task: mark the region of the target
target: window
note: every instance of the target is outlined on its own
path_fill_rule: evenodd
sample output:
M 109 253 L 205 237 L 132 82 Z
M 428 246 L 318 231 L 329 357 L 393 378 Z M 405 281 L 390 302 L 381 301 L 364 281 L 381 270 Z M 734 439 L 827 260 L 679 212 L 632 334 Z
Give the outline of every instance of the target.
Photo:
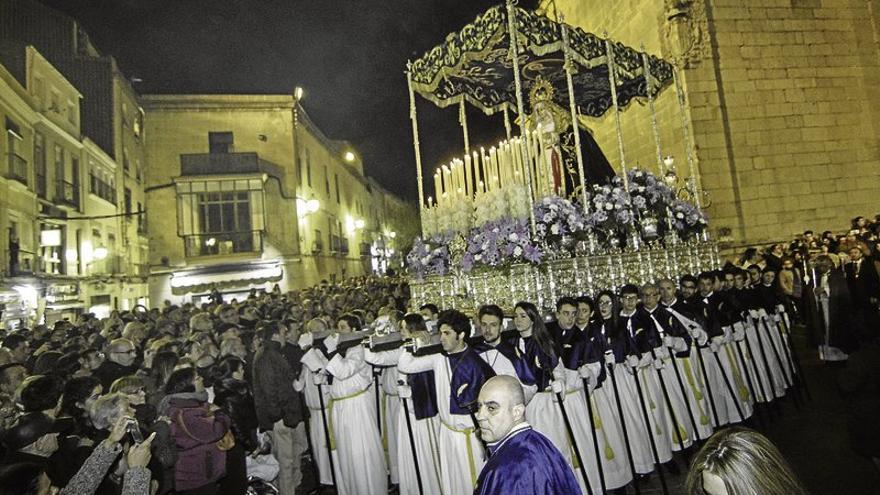
M 322 234 L 319 229 L 315 229 L 314 234 L 312 246 L 312 253 L 319 253 L 323 251 L 323 243 Z
M 55 192 L 54 199 L 56 203 L 68 203 L 72 202 L 73 197 L 71 184 L 66 179 L 64 148 L 56 144 L 54 147 L 54 164 L 55 186 Z
M 38 195 L 43 198 L 47 198 L 47 162 L 45 144 L 45 139 L 43 135 L 39 133 L 35 133 L 34 138 L 34 163 L 36 178 L 36 191 Z
M 27 161 L 21 155 L 21 149 L 23 138 L 18 125 L 10 119 L 6 117 L 7 141 L 8 163 L 8 169 L 9 177 L 22 183 L 27 185 L 28 181 Z
M 59 102 L 60 97 L 59 93 L 53 90 L 51 93 L 49 110 L 53 112 L 60 113 L 61 109 Z
M 130 169 L 129 155 L 128 152 L 127 148 L 123 148 L 123 168 L 126 173 L 128 173 Z
M 330 199 L 331 195 L 329 176 L 329 169 L 325 164 L 324 169 L 324 179 L 327 198 Z
M 306 166 L 307 183 L 309 187 L 312 187 L 312 183 L 311 164 L 308 149 L 305 149 L 305 155 L 304 153 Z
M 146 215 L 142 213 L 143 211 L 141 201 L 136 203 L 137 208 L 136 212 L 138 212 L 137 219 L 137 230 L 139 234 L 146 234 L 147 231 L 146 226 Z
M 79 206 L 80 202 L 79 198 L 80 196 L 80 166 L 78 157 L 71 156 L 71 179 L 69 183 L 72 191 L 72 204 L 77 207 Z
M 135 176 L 137 181 L 140 182 L 142 178 L 142 168 L 141 163 L 139 159 L 136 159 L 135 170 Z
M 224 153 L 233 153 L 233 144 L 234 140 L 232 132 L 209 132 L 209 153 L 213 154 Z
M 337 204 L 339 204 L 341 200 L 340 199 L 340 194 L 339 181 L 338 174 L 335 174 L 335 184 L 336 200 Z
M 65 245 L 64 236 L 64 226 L 45 223 L 40 225 L 40 255 L 42 262 L 43 272 L 49 274 L 64 274 L 64 265 L 63 246 Z
M 142 132 L 143 127 L 144 113 L 143 109 L 139 108 L 134 120 L 132 129 L 134 134 L 136 138 L 141 138 Z
M 106 169 L 95 164 L 90 167 L 89 188 L 89 192 L 115 205 L 116 205 L 117 199 L 114 174 Z
M 73 126 L 77 125 L 76 105 L 72 102 L 68 102 L 67 109 L 67 114 L 68 120 Z
M 125 186 L 124 191 L 124 211 L 127 216 L 126 218 L 130 220 L 131 218 L 130 216 L 132 212 L 132 200 L 131 189 Z
M 238 253 L 258 252 L 262 250 L 262 233 L 264 229 L 264 222 L 262 181 L 258 179 L 238 179 L 222 181 L 187 181 L 177 183 L 178 205 L 178 232 L 185 240 L 186 256 L 224 255 Z

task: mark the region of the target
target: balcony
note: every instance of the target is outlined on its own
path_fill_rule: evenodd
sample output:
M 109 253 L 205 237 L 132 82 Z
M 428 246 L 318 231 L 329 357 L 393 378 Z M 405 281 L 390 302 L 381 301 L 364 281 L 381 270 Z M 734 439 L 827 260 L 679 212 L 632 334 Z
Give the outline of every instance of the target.
M 93 174 L 90 174 L 89 191 L 93 194 L 115 206 L 117 201 L 117 196 L 115 186 L 102 180 L 97 176 Z
M 8 169 L 6 177 L 9 179 L 15 180 L 25 185 L 28 185 L 28 174 L 27 161 L 22 157 L 14 153 L 8 153 Z
M 79 204 L 79 185 L 62 180 L 56 181 L 56 183 L 54 202 L 59 205 L 68 206 L 78 208 Z
M 184 236 L 186 257 L 213 256 L 220 256 L 244 253 L 257 253 L 262 252 L 262 231 L 246 231 L 244 232 L 214 233 L 209 233 Z
M 245 153 L 219 153 L 185 154 L 180 155 L 182 176 L 219 175 L 266 174 L 282 177 L 284 172 L 276 165 L 260 159 L 258 154 L 253 152 Z

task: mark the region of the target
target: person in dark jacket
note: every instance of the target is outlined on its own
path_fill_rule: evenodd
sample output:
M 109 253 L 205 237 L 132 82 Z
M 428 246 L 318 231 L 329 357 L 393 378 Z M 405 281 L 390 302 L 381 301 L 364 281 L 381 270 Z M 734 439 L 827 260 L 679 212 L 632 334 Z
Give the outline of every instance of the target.
M 235 446 L 227 452 L 226 469 L 226 476 L 221 483 L 221 493 L 232 495 L 242 494 L 248 489 L 246 455 L 258 448 L 257 430 L 258 425 L 253 397 L 244 378 L 245 364 L 243 360 L 234 356 L 225 356 L 214 369 L 214 404 L 221 408 L 231 419 L 231 429 L 235 438 Z
M 104 390 L 109 390 L 111 385 L 115 380 L 124 376 L 136 374 L 138 368 L 135 363 L 137 355 L 137 350 L 131 340 L 120 338 L 110 342 L 107 349 L 107 358 L 98 368 L 94 370 L 93 375 L 100 380 Z
M 252 371 L 252 380 L 256 411 L 260 429 L 272 432 L 273 453 L 278 461 L 280 469 L 278 483 L 280 495 L 293 495 L 302 478 L 300 462 L 302 453 L 306 450 L 307 444 L 305 432 L 302 401 L 293 388 L 294 375 L 281 350 L 285 340 L 286 328 L 281 324 L 274 322 L 267 322 L 256 332 L 261 344 L 255 356 Z
M 177 493 L 191 495 L 216 495 L 219 491 L 218 481 L 225 476 L 226 452 L 220 445 L 230 428 L 231 420 L 226 414 L 207 402 L 207 394 L 201 377 L 192 366 L 174 371 L 166 384 L 166 397 L 162 399 L 158 408 L 161 415 L 169 418 L 171 434 L 178 448 L 178 455 L 174 470 L 174 484 Z

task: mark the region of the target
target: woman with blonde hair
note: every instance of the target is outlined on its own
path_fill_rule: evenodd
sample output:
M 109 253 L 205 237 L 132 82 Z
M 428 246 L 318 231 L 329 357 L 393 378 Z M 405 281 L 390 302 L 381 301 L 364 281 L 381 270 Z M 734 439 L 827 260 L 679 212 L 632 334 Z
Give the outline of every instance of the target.
M 763 435 L 753 430 L 737 426 L 722 430 L 712 436 L 694 457 L 686 482 L 686 494 L 691 495 L 807 495 L 807 492 L 775 445 Z

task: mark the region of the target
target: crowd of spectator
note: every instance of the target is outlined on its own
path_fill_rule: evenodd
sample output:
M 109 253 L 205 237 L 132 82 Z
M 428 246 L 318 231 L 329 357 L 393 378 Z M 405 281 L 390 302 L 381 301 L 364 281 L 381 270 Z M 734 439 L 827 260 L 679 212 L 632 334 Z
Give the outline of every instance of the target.
M 298 454 L 273 452 L 273 438 L 287 429 L 301 429 L 305 414 L 301 396 L 280 376 L 297 377 L 302 353 L 296 344 L 301 328 L 310 321 L 322 320 L 330 329 L 343 314 L 356 314 L 367 324 L 381 314 L 398 318 L 408 301 L 408 288 L 400 279 L 352 278 L 340 284 L 324 283 L 306 290 L 283 293 L 276 287 L 271 292 L 252 292 L 243 300 L 226 300 L 215 290 L 210 303 L 174 305 L 112 312 L 106 319 L 83 313 L 75 321 L 61 320 L 49 326 L 40 324 L 3 335 L 0 350 L 0 493 L 50 493 L 53 487 L 66 494 L 243 494 L 250 487 L 272 489 L 266 482 L 300 484 L 301 478 L 291 467 L 279 466 L 279 460 Z

